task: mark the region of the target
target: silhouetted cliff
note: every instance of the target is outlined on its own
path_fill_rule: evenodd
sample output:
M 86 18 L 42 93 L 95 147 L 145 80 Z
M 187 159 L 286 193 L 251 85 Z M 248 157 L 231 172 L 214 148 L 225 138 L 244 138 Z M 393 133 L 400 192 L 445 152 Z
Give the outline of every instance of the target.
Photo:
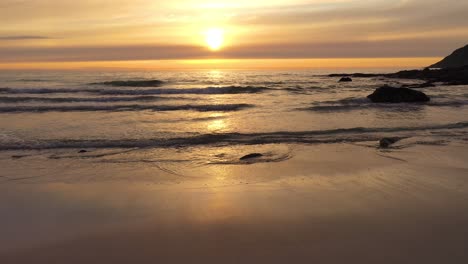
M 459 49 L 458 49 L 448 56 L 441 61 L 433 65 L 429 66 L 429 68 L 451 68 L 462 67 L 468 65 L 468 45 L 464 47 Z

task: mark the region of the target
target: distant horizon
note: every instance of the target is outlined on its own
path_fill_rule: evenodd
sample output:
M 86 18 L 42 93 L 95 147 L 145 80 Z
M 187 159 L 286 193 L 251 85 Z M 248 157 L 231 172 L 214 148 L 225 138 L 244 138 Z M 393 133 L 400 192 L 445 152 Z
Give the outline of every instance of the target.
M 24 63 L 0 63 L 0 71 L 17 70 L 62 70 L 67 71 L 80 70 L 84 71 L 103 70 L 134 71 L 143 70 L 160 70 L 164 71 L 191 70 L 308 70 L 359 69 L 413 69 L 424 68 L 441 60 L 444 57 L 430 57 L 426 58 L 334 58 L 328 59 L 324 58 L 320 59 L 283 59 L 239 60 L 231 59 L 209 60 L 169 60 L 151 61 L 147 60 L 141 61 L 103 61 L 81 62 L 46 62 Z

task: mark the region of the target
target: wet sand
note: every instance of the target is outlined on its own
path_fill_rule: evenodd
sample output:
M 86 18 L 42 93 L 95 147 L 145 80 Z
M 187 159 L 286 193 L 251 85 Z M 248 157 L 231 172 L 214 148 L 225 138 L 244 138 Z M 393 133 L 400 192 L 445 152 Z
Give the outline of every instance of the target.
M 303 146 L 296 148 L 293 158 L 282 162 L 245 165 L 212 165 L 211 169 L 224 177 L 183 178 L 173 182 L 158 182 L 137 176 L 152 172 L 149 167 L 134 172 L 135 177 L 104 181 L 99 180 L 99 174 L 78 182 L 62 182 L 60 175 L 38 182 L 23 180 L 3 182 L 0 188 L 0 246 L 0 263 L 338 263 L 466 263 L 468 259 L 468 159 L 467 143 L 454 142 L 443 146 L 416 146 L 388 152 L 373 148 L 346 144 Z M 103 168 L 98 168 L 95 173 L 102 173 Z M 119 168 L 121 174 L 130 173 Z

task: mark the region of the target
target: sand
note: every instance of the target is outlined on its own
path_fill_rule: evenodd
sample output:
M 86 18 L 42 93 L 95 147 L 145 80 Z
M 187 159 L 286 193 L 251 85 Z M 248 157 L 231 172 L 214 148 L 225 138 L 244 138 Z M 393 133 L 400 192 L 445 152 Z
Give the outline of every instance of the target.
M 27 180 L 3 181 L 0 187 L 0 263 L 68 263 L 361 263 L 468 263 L 468 150 L 462 141 L 440 146 L 414 146 L 399 150 L 383 151 L 370 147 L 342 144 L 295 146 L 293 158 L 281 162 L 246 165 L 213 165 L 204 177 L 163 181 L 169 176 L 158 176 L 149 164 L 132 164 L 134 177 L 105 178 L 103 173 L 129 175 L 132 171 L 105 165 L 96 165 L 94 176 L 72 182 L 73 175 L 63 175 L 53 170 L 54 175 L 42 181 Z M 14 170 L 8 167 L 13 161 L 1 160 L 6 172 Z M 46 167 L 57 161 L 37 160 Z M 16 167 L 18 171 L 27 169 Z M 76 169 L 74 173 L 84 173 Z

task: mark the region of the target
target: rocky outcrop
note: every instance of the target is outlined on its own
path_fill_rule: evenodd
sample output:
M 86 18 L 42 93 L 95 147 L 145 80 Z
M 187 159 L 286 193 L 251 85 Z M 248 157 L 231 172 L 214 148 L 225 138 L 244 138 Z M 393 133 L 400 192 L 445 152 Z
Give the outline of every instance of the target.
M 461 67 L 466 66 L 468 65 L 468 45 L 466 46 L 456 50 L 450 55 L 446 57 L 441 61 L 437 63 L 430 66 L 428 67 L 431 68 L 457 68 Z
M 385 86 L 381 87 L 377 89 L 370 95 L 368 97 L 372 102 L 377 103 L 389 103 L 422 102 L 427 102 L 431 100 L 425 93 L 407 88 L 397 88 L 385 85 Z
M 429 87 L 434 86 L 434 83 L 441 83 L 445 85 L 468 85 L 468 66 L 456 68 L 432 69 L 427 68 L 423 70 L 407 70 L 394 73 L 386 74 L 363 74 L 359 73 L 353 74 L 332 74 L 328 77 L 355 77 L 364 78 L 381 77 L 395 79 L 406 79 L 421 80 L 425 81 L 423 87 Z
M 341 82 L 352 82 L 352 79 L 349 77 L 343 77 L 338 81 Z
M 392 145 L 399 141 L 402 138 L 382 138 L 379 142 L 379 147 L 382 148 L 388 148 Z
M 450 68 L 434 70 L 427 69 L 421 70 L 402 71 L 395 73 L 386 75 L 386 77 L 392 78 L 407 79 L 417 79 L 424 80 L 429 83 L 442 83 L 446 85 L 468 85 L 468 66 L 458 68 Z
M 240 160 L 249 160 L 251 159 L 263 157 L 263 154 L 259 153 L 252 153 L 247 155 L 246 155 L 240 158 Z
M 371 78 L 380 77 L 398 79 L 412 79 L 425 81 L 425 83 L 420 86 L 421 88 L 434 86 L 434 83 L 441 83 L 444 85 L 468 85 L 468 45 L 457 50 L 443 60 L 422 70 L 408 70 L 387 74 L 370 74 L 364 73 L 342 74 L 330 74 L 329 77 L 342 77 Z

